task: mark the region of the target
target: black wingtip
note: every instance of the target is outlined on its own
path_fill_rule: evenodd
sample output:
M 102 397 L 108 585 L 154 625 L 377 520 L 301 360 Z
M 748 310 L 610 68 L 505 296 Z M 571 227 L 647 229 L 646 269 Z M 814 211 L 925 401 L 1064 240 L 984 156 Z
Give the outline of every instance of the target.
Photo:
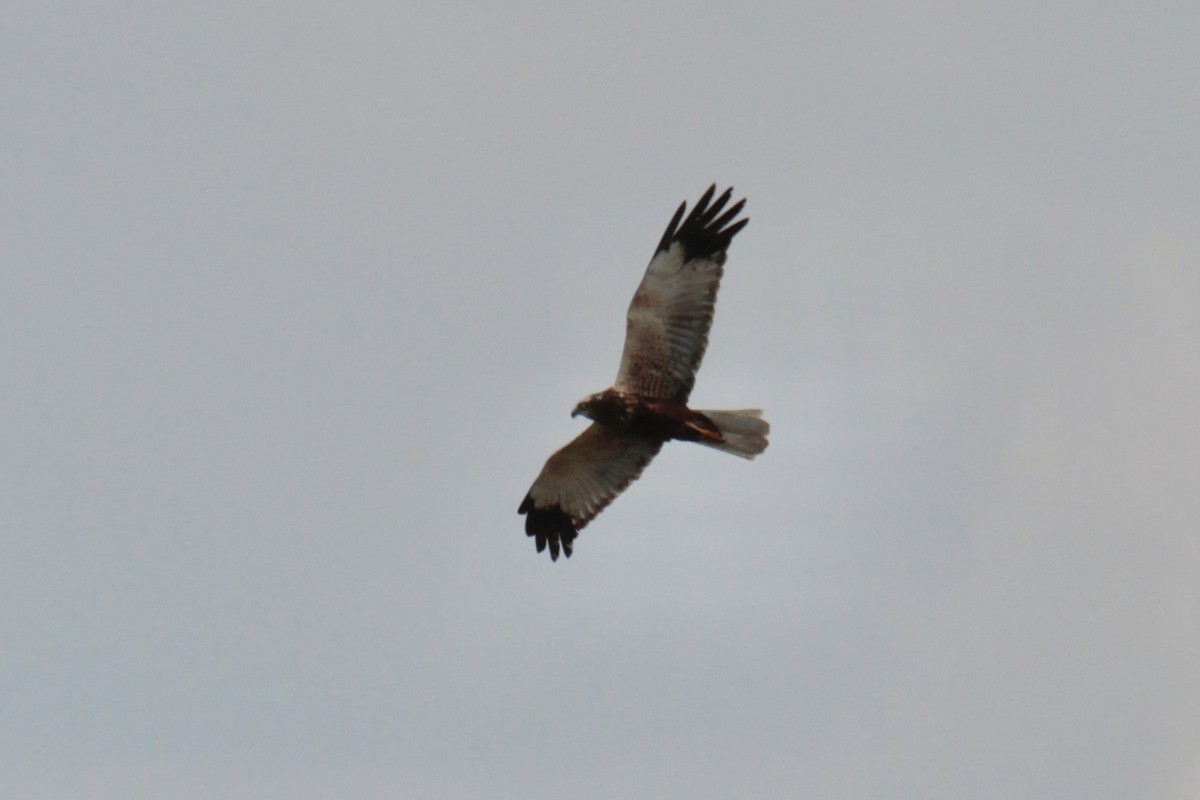
M 748 218 L 734 221 L 745 205 L 745 199 L 740 200 L 722 214 L 723 210 L 732 196 L 732 187 L 728 188 L 713 202 L 716 186 L 714 182 L 704 193 L 696 203 L 691 212 L 684 218 L 686 203 L 681 204 L 664 233 L 656 251 L 667 251 L 673 242 L 678 242 L 683 246 L 686 259 L 697 258 L 712 258 L 725 251 L 733 238 L 748 222 Z
M 673 216 L 662 237 L 656 251 L 663 251 L 667 250 L 676 234 L 676 230 L 686 211 L 687 204 L 685 200 L 680 205 Z
M 578 536 L 578 532 L 571 517 L 557 504 L 546 508 L 537 508 L 531 495 L 526 495 L 517 513 L 526 515 L 525 528 L 527 536 L 535 537 L 536 550 L 540 553 L 549 548 L 552 561 L 556 561 L 561 553 L 568 558 L 572 555 L 574 539 Z

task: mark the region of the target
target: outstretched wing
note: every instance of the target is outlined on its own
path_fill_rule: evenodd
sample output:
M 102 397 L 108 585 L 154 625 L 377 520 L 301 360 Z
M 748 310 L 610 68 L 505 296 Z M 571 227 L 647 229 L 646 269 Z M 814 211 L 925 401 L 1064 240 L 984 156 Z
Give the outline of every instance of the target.
M 569 557 L 572 552 L 572 543 L 578 532 L 635 479 L 662 447 L 662 440 L 634 435 L 594 423 L 576 438 L 550 457 L 518 509 L 518 513 L 526 515 L 525 527 L 527 535 L 535 537 L 538 553 L 549 547 L 552 560 L 557 560 L 560 549 Z
M 748 223 L 748 218 L 733 222 L 745 204 L 744 198 L 722 213 L 731 196 L 731 187 L 712 202 L 716 184 L 708 189 L 685 219 L 686 203 L 682 203 L 669 224 L 629 306 L 624 350 L 614 389 L 646 397 L 687 401 L 706 348 L 727 249 L 734 235 Z

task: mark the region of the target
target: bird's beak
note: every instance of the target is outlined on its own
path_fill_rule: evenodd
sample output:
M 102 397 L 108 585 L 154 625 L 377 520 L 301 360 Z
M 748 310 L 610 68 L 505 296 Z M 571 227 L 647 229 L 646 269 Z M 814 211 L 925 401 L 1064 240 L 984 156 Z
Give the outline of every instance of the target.
M 581 412 L 579 408 L 577 407 L 572 411 L 571 416 L 573 418 L 577 417 Z

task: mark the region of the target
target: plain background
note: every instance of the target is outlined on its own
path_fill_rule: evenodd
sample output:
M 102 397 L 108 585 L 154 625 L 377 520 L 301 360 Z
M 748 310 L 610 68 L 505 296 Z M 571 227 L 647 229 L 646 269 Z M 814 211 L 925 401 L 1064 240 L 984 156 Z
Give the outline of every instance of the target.
M 0 12 L 3 154 L 0 158 L 0 787 L 7 798 L 1086 798 L 1200 798 L 1200 359 L 1200 7 L 1193 3 L 611 3 L 587 12 L 552 3 L 17 3 Z M 627 303 L 672 211 L 715 181 L 747 197 L 750 224 L 732 246 L 709 352 L 692 399 L 699 408 L 762 406 L 773 424 L 772 447 L 754 463 L 675 444 L 582 535 L 570 562 L 536 555 L 515 509 L 546 456 L 580 430 L 569 409 L 615 376 Z

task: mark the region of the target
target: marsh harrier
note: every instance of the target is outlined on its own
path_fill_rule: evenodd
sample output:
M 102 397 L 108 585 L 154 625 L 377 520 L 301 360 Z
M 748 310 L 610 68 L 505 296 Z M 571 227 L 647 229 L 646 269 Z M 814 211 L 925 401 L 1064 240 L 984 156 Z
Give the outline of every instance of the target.
M 553 561 L 562 553 L 570 557 L 577 533 L 636 478 L 668 439 L 695 442 L 751 460 L 766 448 L 769 426 L 758 410 L 696 411 L 686 405 L 708 341 L 718 287 L 730 241 L 750 220 L 737 218 L 746 203 L 744 199 L 725 210 L 732 188 L 713 200 L 715 184 L 705 192 L 685 219 L 686 203 L 681 204 L 668 225 L 628 309 L 624 350 L 614 386 L 579 402 L 572 413 L 593 420 L 584 432 L 549 458 L 517 511 L 525 516 L 526 535 L 534 537 L 538 553 L 548 548 Z

